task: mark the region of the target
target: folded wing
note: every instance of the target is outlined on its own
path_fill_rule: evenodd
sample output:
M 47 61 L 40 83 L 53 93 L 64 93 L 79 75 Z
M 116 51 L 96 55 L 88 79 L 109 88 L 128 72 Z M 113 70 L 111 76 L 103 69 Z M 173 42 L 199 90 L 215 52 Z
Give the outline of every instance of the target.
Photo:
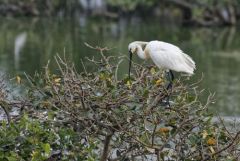
M 165 42 L 157 41 L 152 41 L 154 42 L 150 42 L 148 46 L 149 52 L 149 54 L 155 64 L 160 68 L 168 69 L 179 72 L 183 72 L 191 75 L 194 73 L 195 67 L 196 69 L 195 63 L 190 56 L 184 53 L 183 52 L 183 51 L 176 46 Z

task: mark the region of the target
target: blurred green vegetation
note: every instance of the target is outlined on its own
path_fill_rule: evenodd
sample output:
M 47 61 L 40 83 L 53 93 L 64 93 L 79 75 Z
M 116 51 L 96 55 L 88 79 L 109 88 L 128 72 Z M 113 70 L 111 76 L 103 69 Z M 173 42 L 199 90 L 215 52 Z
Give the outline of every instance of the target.
M 65 0 L 55 0 L 51 1 L 47 0 L 20 0 L 22 1 L 14 0 L 1 0 L 0 2 L 0 6 L 2 6 L 0 10 L 0 13 L 3 15 L 23 16 L 31 16 L 50 15 L 56 15 L 60 13 L 60 12 L 64 14 L 62 15 L 71 15 L 73 11 L 77 8 L 79 8 L 79 4 L 77 0 L 73 0 L 69 1 Z
M 134 0 L 136 1 L 128 0 L 117 1 L 115 0 L 106 0 L 107 4 L 112 7 L 119 8 L 117 9 L 122 10 L 126 12 L 129 11 L 134 11 L 137 7 L 142 6 L 144 6 L 146 8 L 154 7 L 152 6 L 154 5 L 159 1 L 155 0 Z
M 48 0 L 26 0 L 22 1 L 14 0 L 1 0 L 0 5 L 0 12 L 2 15 L 13 16 L 44 16 L 48 15 L 57 16 L 70 16 L 77 15 L 80 13 L 91 13 L 94 15 L 114 17 L 119 17 L 123 15 L 122 12 L 128 15 L 151 16 L 163 16 L 167 17 L 172 16 L 177 18 L 181 17 L 183 23 L 194 25 L 208 26 L 217 25 L 235 25 L 240 16 L 240 0 L 230 0 L 232 1 L 224 0 L 213 1 L 211 0 L 165 0 L 161 1 L 153 0 L 137 0 L 133 1 L 129 0 L 123 0 L 119 1 L 111 0 L 104 0 L 100 1 L 90 0 L 89 1 L 85 0 L 73 0 L 69 1 L 65 0 L 56 0 L 52 1 Z

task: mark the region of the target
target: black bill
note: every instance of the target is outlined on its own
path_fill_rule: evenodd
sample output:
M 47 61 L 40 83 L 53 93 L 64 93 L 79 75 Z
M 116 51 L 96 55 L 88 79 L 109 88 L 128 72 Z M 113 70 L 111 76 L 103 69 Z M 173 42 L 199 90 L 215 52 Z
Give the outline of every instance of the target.
M 129 74 L 128 72 L 129 76 L 129 80 L 130 78 L 131 69 L 132 59 L 132 53 L 133 52 L 129 51 Z

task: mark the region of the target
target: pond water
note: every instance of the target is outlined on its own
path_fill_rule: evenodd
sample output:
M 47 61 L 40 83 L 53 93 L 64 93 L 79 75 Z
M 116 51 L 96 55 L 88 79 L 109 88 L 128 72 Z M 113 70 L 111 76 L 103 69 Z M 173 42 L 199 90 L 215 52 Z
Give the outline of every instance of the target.
M 216 93 L 216 103 L 212 105 L 212 109 L 221 115 L 236 116 L 240 116 L 240 31 L 236 28 L 200 28 L 184 27 L 169 23 L 165 23 L 155 20 L 144 21 L 137 18 L 125 19 L 121 19 L 117 21 L 112 21 L 105 19 L 89 19 L 85 16 L 74 19 L 68 19 L 58 18 L 52 19 L 42 18 L 38 19 L 20 18 L 15 19 L 7 18 L 0 18 L 0 72 L 5 74 L 10 77 L 21 75 L 25 72 L 33 75 L 35 71 L 40 71 L 50 58 L 53 62 L 55 54 L 64 55 L 69 59 L 74 61 L 78 69 L 82 70 L 80 59 L 89 56 L 97 56 L 97 52 L 85 47 L 84 41 L 92 45 L 105 46 L 113 48 L 111 53 L 115 55 L 127 54 L 127 46 L 130 41 L 139 40 L 147 41 L 157 39 L 175 44 L 192 57 L 196 61 L 197 67 L 196 73 L 191 79 L 193 82 L 199 80 L 203 74 L 203 80 L 199 87 L 205 89 L 204 99 L 210 93 Z M 126 61 L 121 66 L 121 74 L 126 74 L 128 66 Z M 51 69 L 56 69 L 56 65 L 52 64 Z M 136 61 L 141 62 L 138 57 L 133 59 Z

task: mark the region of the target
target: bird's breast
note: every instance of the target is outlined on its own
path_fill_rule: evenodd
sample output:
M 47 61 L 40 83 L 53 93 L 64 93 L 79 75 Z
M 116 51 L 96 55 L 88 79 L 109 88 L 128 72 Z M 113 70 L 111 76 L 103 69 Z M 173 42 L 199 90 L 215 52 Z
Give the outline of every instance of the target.
M 148 59 L 150 58 L 149 50 L 147 49 L 145 49 L 144 52 L 145 58 Z

